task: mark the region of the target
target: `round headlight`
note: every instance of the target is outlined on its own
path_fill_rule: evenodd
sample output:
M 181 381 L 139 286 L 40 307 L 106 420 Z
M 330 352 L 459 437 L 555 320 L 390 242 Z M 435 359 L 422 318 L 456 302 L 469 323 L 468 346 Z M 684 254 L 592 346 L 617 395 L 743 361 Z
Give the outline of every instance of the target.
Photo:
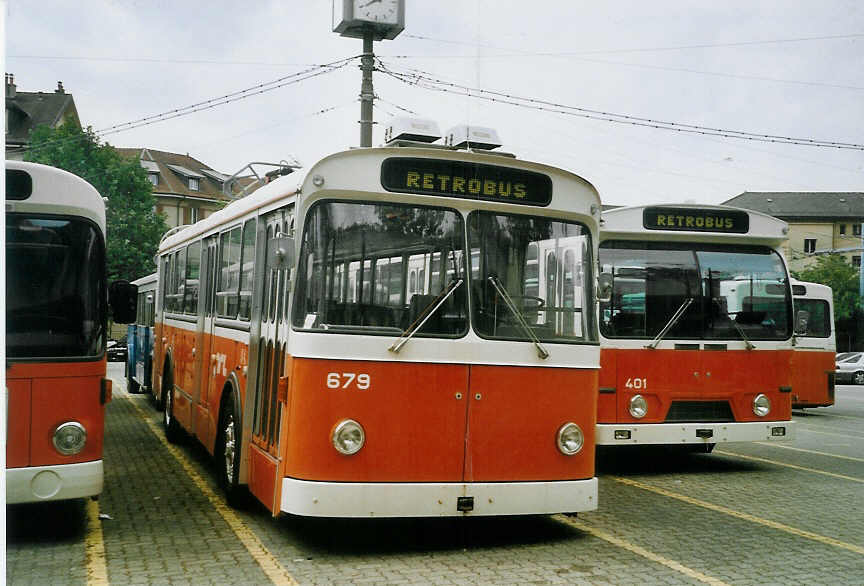
M 584 444 L 584 435 L 581 429 L 576 423 L 568 422 L 561 427 L 558 431 L 557 438 L 558 449 L 564 454 L 569 456 L 578 453 L 582 448 Z
M 639 419 L 646 415 L 648 407 L 647 402 L 643 396 L 637 394 L 632 397 L 629 402 L 629 411 L 632 417 Z
M 334 428 L 332 436 L 332 444 L 337 451 L 345 455 L 352 455 L 358 452 L 363 446 L 365 442 L 365 433 L 361 425 L 354 420 L 348 419 L 342 421 Z
M 770 399 L 766 395 L 762 394 L 758 394 L 754 399 L 752 405 L 754 414 L 760 417 L 764 417 L 766 415 L 770 412 L 771 406 Z
M 80 453 L 86 444 L 87 434 L 84 426 L 77 422 L 66 422 L 58 426 L 54 431 L 52 440 L 55 448 L 61 455 L 74 455 Z

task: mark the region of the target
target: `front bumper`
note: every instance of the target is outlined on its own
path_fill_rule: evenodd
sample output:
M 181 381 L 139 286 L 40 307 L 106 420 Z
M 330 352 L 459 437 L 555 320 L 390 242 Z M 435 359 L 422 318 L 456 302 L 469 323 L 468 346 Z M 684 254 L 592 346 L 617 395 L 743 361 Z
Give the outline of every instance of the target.
M 546 514 L 589 511 L 597 508 L 598 482 L 596 478 L 571 481 L 496 483 L 381 483 L 321 482 L 283 478 L 280 508 L 282 512 L 304 516 L 327 517 L 423 517 Z
M 724 423 L 666 423 L 644 424 L 596 424 L 596 445 L 604 445 L 713 444 L 717 443 L 763 441 L 789 441 L 795 438 L 795 424 L 791 421 L 762 421 L 758 422 Z
M 102 492 L 104 475 L 102 459 L 92 462 L 36 467 L 6 469 L 6 504 L 64 500 L 96 496 Z

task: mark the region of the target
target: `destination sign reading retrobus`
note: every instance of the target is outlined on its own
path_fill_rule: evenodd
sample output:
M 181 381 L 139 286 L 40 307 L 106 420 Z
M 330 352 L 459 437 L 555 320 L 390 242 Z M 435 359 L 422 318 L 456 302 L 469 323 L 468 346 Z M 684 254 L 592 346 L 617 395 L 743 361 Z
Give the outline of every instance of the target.
M 682 208 L 668 207 L 648 207 L 643 210 L 643 225 L 645 229 L 654 230 L 689 231 L 727 233 L 747 233 L 749 229 L 749 215 L 743 210 Z
M 381 169 L 381 181 L 384 188 L 389 191 L 511 203 L 534 206 L 546 206 L 550 204 L 552 195 L 552 183 L 549 176 L 536 172 L 477 163 L 436 159 L 397 157 L 384 160 Z

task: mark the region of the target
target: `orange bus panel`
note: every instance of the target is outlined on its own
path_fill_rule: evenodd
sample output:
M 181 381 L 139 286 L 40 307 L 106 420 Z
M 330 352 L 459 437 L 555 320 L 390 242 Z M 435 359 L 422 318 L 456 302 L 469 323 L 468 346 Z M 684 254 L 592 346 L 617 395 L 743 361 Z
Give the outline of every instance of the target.
M 792 358 L 792 403 L 795 408 L 830 406 L 834 404 L 834 388 L 829 379 L 836 366 L 836 355 L 832 352 L 808 351 L 794 351 Z
M 593 434 L 596 418 L 596 401 L 597 371 L 558 368 L 471 365 L 470 370 L 470 399 L 465 482 L 526 481 L 551 481 L 586 479 L 594 476 L 594 449 Z M 580 453 L 566 457 L 557 447 L 557 431 L 567 422 L 578 423 L 585 436 L 585 443 Z
M 787 420 L 791 418 L 790 382 L 789 367 L 792 350 L 734 350 L 730 351 L 623 349 L 603 348 L 601 359 L 601 388 L 614 388 L 614 394 L 600 394 L 601 408 L 598 414 L 598 423 L 621 423 L 625 422 L 664 423 L 672 401 L 729 401 L 736 422 L 761 421 L 752 411 L 751 404 L 756 394 L 763 393 L 770 399 L 772 407 L 770 420 Z M 629 413 L 628 406 L 629 398 L 638 393 L 646 399 L 648 410 L 646 416 L 640 419 L 633 418 Z M 611 385 L 610 367 L 616 377 Z M 612 397 L 615 401 L 614 413 L 610 405 Z
M 104 408 L 100 399 L 102 380 L 106 367 L 105 359 L 99 361 L 51 363 L 15 363 L 6 371 L 9 387 L 20 389 L 23 382 L 28 381 L 30 385 L 30 393 L 29 466 L 43 466 L 94 461 L 102 458 L 104 423 Z M 52 443 L 53 432 L 59 424 L 74 420 L 82 424 L 87 432 L 87 442 L 82 452 L 73 456 L 64 456 L 57 452 Z M 12 400 L 10 395 L 10 432 L 19 433 L 21 423 L 11 423 L 23 416 L 11 410 L 20 406 L 19 398 Z M 15 458 L 22 455 L 15 449 Z
M 318 481 L 369 482 L 459 482 L 463 479 L 468 383 L 468 365 L 308 359 L 294 358 L 289 394 L 291 428 L 287 432 L 285 476 Z M 331 442 L 332 431 L 339 422 L 349 418 L 359 422 L 365 430 L 366 444 L 358 454 L 348 456 L 337 453 Z M 368 389 L 362 390 L 355 386 L 347 388 L 327 388 L 327 376 L 330 372 L 368 374 L 371 382 Z

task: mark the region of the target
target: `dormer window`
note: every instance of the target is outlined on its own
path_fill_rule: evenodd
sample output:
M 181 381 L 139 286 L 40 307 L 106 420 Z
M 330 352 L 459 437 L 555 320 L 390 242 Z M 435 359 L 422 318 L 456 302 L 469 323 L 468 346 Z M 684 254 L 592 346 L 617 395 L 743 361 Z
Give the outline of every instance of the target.
M 167 164 L 167 167 L 186 180 L 187 189 L 190 191 L 199 191 L 200 187 L 200 181 L 205 176 L 180 165 Z
M 159 186 L 159 174 L 160 172 L 158 164 L 154 161 L 139 159 L 140 166 L 146 171 L 148 181 L 154 186 Z

